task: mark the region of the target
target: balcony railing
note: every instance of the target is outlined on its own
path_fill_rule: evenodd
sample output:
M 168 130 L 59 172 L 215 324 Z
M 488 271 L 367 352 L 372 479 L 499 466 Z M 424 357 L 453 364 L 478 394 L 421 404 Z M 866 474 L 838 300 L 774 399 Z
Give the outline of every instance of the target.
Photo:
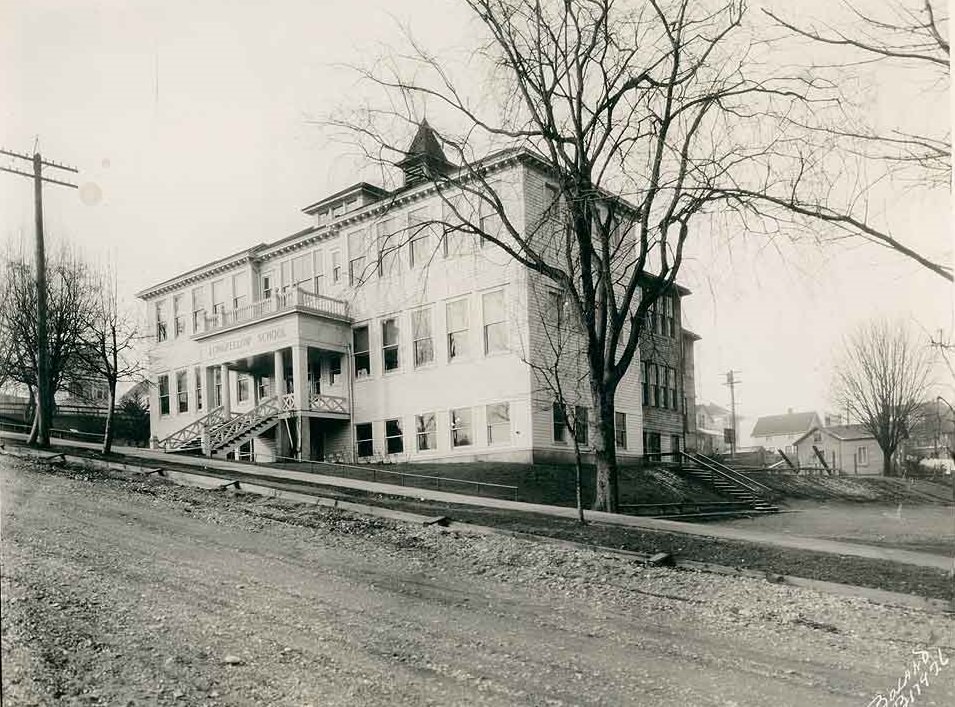
M 298 308 L 302 308 L 320 314 L 344 320 L 348 320 L 348 305 L 344 301 L 294 288 L 284 292 L 274 294 L 269 298 L 236 308 L 217 312 L 210 316 L 205 316 L 203 334 L 244 323 L 251 322 L 266 316 Z

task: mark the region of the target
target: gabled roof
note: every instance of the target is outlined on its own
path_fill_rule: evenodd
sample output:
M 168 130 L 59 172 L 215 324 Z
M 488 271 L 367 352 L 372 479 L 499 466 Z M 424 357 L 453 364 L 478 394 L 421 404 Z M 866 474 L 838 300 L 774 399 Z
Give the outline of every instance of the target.
M 730 415 L 731 411 L 716 404 L 710 403 L 703 403 L 696 406 L 698 411 L 701 411 L 708 415 L 713 417 Z
M 781 435 L 799 434 L 805 432 L 815 425 L 819 425 L 818 415 L 814 412 L 800 412 L 777 415 L 765 416 L 758 418 L 751 434 L 754 437 L 763 437 Z
M 827 427 L 814 426 L 794 442 L 797 444 L 805 439 L 811 434 L 817 431 L 824 433 L 840 441 L 845 441 L 867 439 L 874 439 L 873 435 L 865 429 L 863 425 L 859 424 L 852 424 L 848 425 L 835 425 Z

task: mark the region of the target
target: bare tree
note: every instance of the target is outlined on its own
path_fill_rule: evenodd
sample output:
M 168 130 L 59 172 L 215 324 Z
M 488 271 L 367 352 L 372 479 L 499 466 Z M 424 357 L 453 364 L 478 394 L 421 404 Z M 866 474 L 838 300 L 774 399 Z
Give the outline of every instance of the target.
M 101 450 L 104 455 L 110 454 L 114 435 L 114 419 L 118 382 L 139 379 L 145 370 L 139 348 L 142 338 L 137 318 L 120 306 L 115 273 L 107 269 L 98 276 L 82 336 L 82 344 L 77 351 L 77 367 L 75 373 L 105 382 L 108 392 L 106 421 Z
M 892 474 L 892 457 L 916 422 L 928 388 L 932 361 L 926 348 L 918 343 L 904 326 L 878 322 L 862 326 L 849 338 L 841 360 L 835 370 L 834 397 L 838 404 L 856 418 L 876 440 L 884 456 L 884 475 Z
M 483 33 L 483 45 L 468 59 L 491 66 L 489 83 L 474 91 L 454 80 L 453 70 L 409 37 L 410 54 L 386 58 L 375 66 L 358 70 L 386 100 L 323 123 L 345 129 L 364 154 L 385 167 L 403 164 L 405 143 L 395 128 L 417 123 L 418 106 L 426 101 L 459 130 L 441 132 L 446 158 L 422 166 L 444 200 L 447 216 L 430 224 L 448 232 L 469 233 L 500 249 L 536 275 L 550 281 L 568 302 L 569 316 L 584 335 L 597 481 L 595 509 L 617 511 L 618 488 L 614 430 L 615 395 L 636 354 L 645 316 L 656 299 L 670 291 L 683 261 L 684 247 L 696 218 L 718 209 L 746 209 L 750 200 L 734 176 L 751 170 L 784 136 L 778 120 L 766 120 L 810 99 L 812 80 L 777 76 L 751 79 L 744 70 L 749 47 L 742 28 L 744 4 L 736 0 L 700 4 L 682 0 L 630 4 L 620 1 L 465 0 Z M 548 206 L 531 220 L 508 206 L 508 195 L 494 182 L 484 158 L 502 146 L 515 146 L 556 188 Z
M 61 247 L 52 257 L 48 256 L 47 274 L 49 377 L 49 399 L 45 405 L 37 405 L 32 429 L 28 441 L 32 444 L 37 442 L 38 415 L 45 410 L 52 414 L 55 393 L 62 389 L 71 368 L 77 364 L 77 352 L 81 346 L 86 320 L 84 313 L 90 310 L 92 293 L 86 267 L 71 249 Z M 0 313 L 0 331 L 10 338 L 10 349 L 6 359 L 6 379 L 25 386 L 30 392 L 31 398 L 36 398 L 38 387 L 36 354 L 38 347 L 36 290 L 32 264 L 14 250 L 7 250 L 1 263 L 6 293 Z M 45 429 L 50 430 L 52 420 L 48 420 Z
M 836 57 L 831 65 L 820 67 L 813 51 L 802 53 L 813 58 L 813 72 L 826 75 L 839 90 L 839 111 L 814 113 L 798 124 L 806 130 L 806 142 L 818 141 L 829 147 L 829 158 L 818 161 L 801 151 L 806 146 L 794 144 L 784 163 L 777 160 L 775 172 L 787 175 L 773 184 L 741 191 L 751 197 L 761 190 L 764 197 L 756 202 L 768 213 L 789 212 L 809 223 L 825 223 L 841 232 L 895 250 L 951 282 L 953 277 L 951 265 L 915 248 L 911 234 L 898 234 L 869 207 L 868 195 L 881 183 L 892 183 L 897 193 L 915 190 L 922 194 L 951 189 L 951 153 L 950 114 L 930 101 L 942 99 L 947 105 L 950 73 L 947 6 L 932 0 L 891 0 L 879 10 L 863 10 L 847 0 L 841 3 L 844 22 L 806 21 L 802 23 L 767 9 L 762 10 L 792 38 L 806 40 L 819 47 L 831 47 Z M 881 127 L 870 107 L 853 107 L 853 87 L 860 66 L 874 73 L 875 69 L 889 69 L 889 75 L 903 75 L 925 87 L 912 97 L 913 127 L 904 129 Z M 866 82 L 866 97 L 873 88 L 871 79 Z

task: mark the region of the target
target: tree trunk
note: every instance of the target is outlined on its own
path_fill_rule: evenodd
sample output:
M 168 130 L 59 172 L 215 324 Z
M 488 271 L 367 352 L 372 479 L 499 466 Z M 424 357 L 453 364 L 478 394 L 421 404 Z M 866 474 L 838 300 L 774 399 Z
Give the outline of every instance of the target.
M 27 446 L 32 446 L 36 444 L 39 430 L 39 418 L 40 408 L 38 404 L 34 410 L 30 433 L 29 433 L 27 441 Z
M 37 395 L 38 403 L 38 409 L 36 417 L 38 427 L 35 439 L 37 446 L 44 449 L 50 447 L 50 438 L 52 425 L 54 397 L 52 390 L 47 390 L 45 395 L 41 401 L 41 393 L 39 390 Z M 51 387 L 48 382 L 47 388 Z
M 892 476 L 892 454 L 887 452 L 883 449 L 883 475 L 887 477 Z
M 101 450 L 102 455 L 110 455 L 113 439 L 113 428 L 115 401 L 115 397 L 116 381 L 109 381 L 109 390 L 108 403 L 105 426 L 104 435 Z
M 614 394 L 598 384 L 592 384 L 593 413 L 593 444 L 596 466 L 596 488 L 594 509 L 614 513 L 618 512 L 618 474 L 616 458 L 614 428 Z

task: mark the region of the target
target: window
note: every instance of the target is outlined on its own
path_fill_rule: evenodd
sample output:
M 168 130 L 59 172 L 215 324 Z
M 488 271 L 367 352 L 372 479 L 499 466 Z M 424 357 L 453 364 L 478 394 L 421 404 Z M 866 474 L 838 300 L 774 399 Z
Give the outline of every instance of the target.
M 160 301 L 155 304 L 156 327 L 156 337 L 158 342 L 166 341 L 167 337 L 166 312 L 165 309 L 166 304 L 165 301 Z
M 374 451 L 373 436 L 373 427 L 372 423 L 355 424 L 357 455 L 360 458 L 373 456 Z
M 246 305 L 249 299 L 248 294 L 248 287 L 249 285 L 247 273 L 241 273 L 232 276 L 233 297 L 233 308 L 237 309 Z
M 225 309 L 224 288 L 224 280 L 213 281 L 211 286 L 212 294 L 212 312 L 217 322 L 221 322 L 221 316 Z
M 408 213 L 408 219 L 409 239 L 410 243 L 409 254 L 411 268 L 427 264 L 433 254 L 434 246 L 432 236 L 433 229 L 428 223 L 430 218 L 425 207 Z
M 647 461 L 660 461 L 661 445 L 661 434 L 658 432 L 652 432 L 644 431 L 644 454 Z
M 218 407 L 222 405 L 222 376 L 220 367 L 215 367 L 213 370 L 213 381 L 214 399 L 212 403 L 214 407 Z
M 188 402 L 188 391 L 187 372 L 185 370 L 176 372 L 177 413 L 183 413 L 188 412 L 189 407 Z
M 678 370 L 671 368 L 671 383 L 672 383 L 670 392 L 671 396 L 671 409 L 678 411 L 679 409 L 679 403 Z
M 434 413 L 426 413 L 416 416 L 416 429 L 417 451 L 428 451 L 437 449 L 436 438 L 436 419 Z
M 205 329 L 206 304 L 205 297 L 205 289 L 201 287 L 192 288 L 191 296 L 192 302 L 192 321 L 193 333 L 199 333 Z
M 203 368 L 197 366 L 194 370 L 196 406 L 196 410 L 203 410 Z
M 434 351 L 433 347 L 431 307 L 411 312 L 412 335 L 413 341 L 414 364 L 415 368 L 432 363 L 434 359 Z
M 469 408 L 451 410 L 450 414 L 451 422 L 451 435 L 453 447 L 468 446 L 472 444 L 471 432 L 472 412 Z
M 650 367 L 651 365 L 647 360 L 642 363 L 642 402 L 644 406 L 650 406 Z
M 383 320 L 381 325 L 382 337 L 383 367 L 385 371 L 390 371 L 397 370 L 400 366 L 399 346 L 400 338 L 400 332 L 397 319 L 393 317 Z
M 507 334 L 505 318 L 504 294 L 502 290 L 484 294 L 482 298 L 484 321 L 484 348 L 486 354 L 503 351 L 507 349 Z
M 614 433 L 616 446 L 621 449 L 627 449 L 627 439 L 626 418 L 626 414 L 622 412 L 614 412 Z
M 312 259 L 310 254 L 303 254 L 292 259 L 291 264 L 291 282 L 293 287 L 298 288 L 308 289 L 312 281 Z
M 237 398 L 238 402 L 246 402 L 249 400 L 250 386 L 250 378 L 246 375 L 239 375 L 237 379 Z
M 399 454 L 403 452 L 403 447 L 402 424 L 400 419 L 385 420 L 386 449 L 388 454 Z
M 338 354 L 333 354 L 329 360 L 329 384 L 334 385 L 338 377 L 341 376 L 341 356 Z
M 682 439 L 680 435 L 671 435 L 671 452 L 673 452 L 672 461 L 679 461 L 679 453 L 682 447 Z
M 470 220 L 468 205 L 463 195 L 456 195 L 444 204 L 444 221 L 448 224 L 443 235 L 443 244 L 442 249 L 444 257 L 452 257 L 464 254 L 472 250 L 473 238 L 471 233 L 461 230 L 464 226 L 464 220 Z
M 313 282 L 313 292 L 320 295 L 324 293 L 324 259 L 322 251 L 315 251 L 313 254 L 313 271 L 314 275 Z
M 817 442 L 817 443 L 822 441 L 822 435 L 820 431 L 816 430 L 813 434 L 813 442 Z
M 269 299 L 273 295 L 275 282 L 274 281 L 274 275 L 272 271 L 261 274 L 260 278 L 262 295 L 263 299 Z
M 163 375 L 158 378 L 159 405 L 160 415 L 163 416 L 168 416 L 170 413 L 170 400 L 169 379 L 169 375 Z
M 395 219 L 389 218 L 377 225 L 378 253 L 378 266 L 379 276 L 386 277 L 394 274 L 397 270 L 397 255 L 400 244 L 399 237 L 396 233 Z
M 554 401 L 552 408 L 553 441 L 562 443 L 566 441 L 566 426 L 564 410 L 560 403 Z
M 660 402 L 661 398 L 660 391 L 660 366 L 657 364 L 651 364 L 651 376 L 652 398 L 652 405 L 655 407 L 660 407 Z
M 468 299 L 462 299 L 447 303 L 446 310 L 448 334 L 448 356 L 449 360 L 466 356 L 468 349 L 468 331 L 469 327 L 468 316 Z
M 184 335 L 186 332 L 186 321 L 184 309 L 184 295 L 178 294 L 173 297 L 173 310 L 174 336 L 177 337 Z
M 332 266 L 332 279 L 333 283 L 338 283 L 341 278 L 341 255 L 340 251 L 336 250 L 331 252 Z
M 858 465 L 864 466 L 868 465 L 868 460 L 867 447 L 863 446 L 858 447 L 856 456 Z
M 663 333 L 672 338 L 676 337 L 675 314 L 675 297 L 668 295 L 663 298 L 664 312 Z
M 582 445 L 587 445 L 589 440 L 589 412 L 587 408 L 582 406 L 575 406 L 575 436 L 578 443 Z
M 491 404 L 486 407 L 487 441 L 489 445 L 502 444 L 506 444 L 510 442 L 510 430 L 509 403 L 503 403 Z
M 365 281 L 365 258 L 367 247 L 367 229 L 362 229 L 349 234 L 348 239 L 349 269 L 349 284 L 356 287 Z
M 478 246 L 483 248 L 487 242 L 486 237 L 487 236 L 500 240 L 503 233 L 503 223 L 500 213 L 491 205 L 482 201 L 479 228 L 481 233 L 478 242 Z
M 367 325 L 353 329 L 353 346 L 354 368 L 356 378 L 363 378 L 370 375 L 369 329 Z
M 658 405 L 664 409 L 668 408 L 669 404 L 670 372 L 670 368 L 666 366 L 659 367 L 660 377 L 660 400 Z
M 269 378 L 265 377 L 260 377 L 258 381 L 257 391 L 259 400 L 265 400 L 271 397 L 271 382 Z

